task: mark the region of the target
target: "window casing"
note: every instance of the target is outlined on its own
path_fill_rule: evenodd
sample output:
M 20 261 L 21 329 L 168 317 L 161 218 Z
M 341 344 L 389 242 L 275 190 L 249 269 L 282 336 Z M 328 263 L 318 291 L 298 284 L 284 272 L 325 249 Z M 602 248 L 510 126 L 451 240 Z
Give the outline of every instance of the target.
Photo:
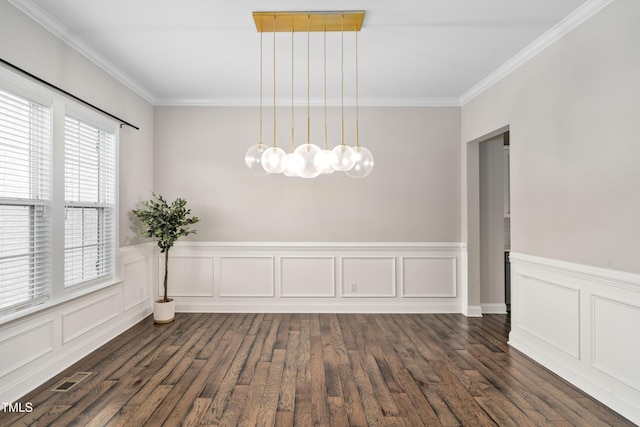
M 0 69 L 0 323 L 39 309 L 22 310 L 27 307 L 47 302 L 46 306 L 67 300 L 78 294 L 75 290 L 87 290 L 116 282 L 117 226 L 117 124 L 90 110 L 6 70 Z
M 52 226 L 50 214 L 51 206 L 51 109 L 36 102 L 0 89 L 0 310 L 0 314 L 11 311 L 46 300 L 51 292 L 51 267 L 50 263 Z
M 70 116 L 65 116 L 65 287 L 83 284 L 113 275 L 115 266 L 115 135 Z

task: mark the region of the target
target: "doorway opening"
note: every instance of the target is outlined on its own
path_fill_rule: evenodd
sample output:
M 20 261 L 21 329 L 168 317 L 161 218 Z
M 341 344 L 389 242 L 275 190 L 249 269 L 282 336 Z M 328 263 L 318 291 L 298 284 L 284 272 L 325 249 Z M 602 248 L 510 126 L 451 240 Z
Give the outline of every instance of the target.
M 510 247 L 510 160 L 510 141 L 508 128 L 503 128 L 491 134 L 467 144 L 466 187 L 466 217 L 467 271 L 468 300 L 467 315 L 498 314 L 508 313 L 510 308 L 510 267 L 508 262 Z

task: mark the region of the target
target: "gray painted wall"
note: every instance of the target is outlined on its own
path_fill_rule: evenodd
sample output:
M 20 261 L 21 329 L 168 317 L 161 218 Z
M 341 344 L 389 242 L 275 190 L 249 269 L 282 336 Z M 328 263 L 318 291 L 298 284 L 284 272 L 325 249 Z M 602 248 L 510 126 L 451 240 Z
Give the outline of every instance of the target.
M 462 111 L 462 133 L 463 151 L 467 149 L 467 143 L 509 125 L 511 141 L 511 249 L 516 252 L 640 274 L 637 243 L 640 232 L 640 193 L 638 189 L 640 148 L 640 52 L 638 41 L 640 37 L 640 3 L 636 0 L 616 0 L 508 76 L 463 106 Z
M 340 172 L 312 179 L 288 178 L 282 175 L 253 176 L 244 163 L 244 154 L 249 146 L 257 143 L 259 132 L 259 109 L 249 107 L 224 108 L 208 107 L 157 107 L 155 113 L 155 189 L 169 198 L 186 197 L 193 212 L 203 219 L 193 240 L 212 241 L 281 241 L 386 242 L 391 241 L 460 242 L 460 108 L 360 108 L 360 143 L 370 149 L 375 157 L 375 169 L 365 179 L 352 179 Z M 288 151 L 291 145 L 290 109 L 284 107 L 278 111 L 278 145 Z M 330 148 L 339 143 L 340 115 L 339 108 L 329 108 Z M 313 108 L 312 113 L 312 142 L 323 144 L 322 108 Z M 306 108 L 296 110 L 296 143 L 306 143 Z M 272 111 L 264 109 L 264 142 L 271 145 L 273 141 Z M 353 146 L 353 112 L 349 110 L 345 122 L 347 143 Z
M 481 288 L 480 299 L 481 305 L 488 305 L 505 304 L 504 282 L 504 209 L 503 184 L 504 180 L 503 161 L 503 148 L 504 138 L 501 136 L 479 144 L 479 184 L 480 198 L 479 202 L 480 218 L 480 284 Z

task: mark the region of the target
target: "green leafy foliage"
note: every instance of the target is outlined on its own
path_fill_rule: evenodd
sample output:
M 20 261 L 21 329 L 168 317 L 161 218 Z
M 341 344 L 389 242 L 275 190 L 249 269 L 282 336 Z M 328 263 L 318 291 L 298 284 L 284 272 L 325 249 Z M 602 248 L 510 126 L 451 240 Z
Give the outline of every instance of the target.
M 152 238 L 156 240 L 159 247 L 163 253 L 169 250 L 180 237 L 188 236 L 190 234 L 195 234 L 196 230 L 191 230 L 189 226 L 199 222 L 199 218 L 194 216 L 190 216 L 191 210 L 186 207 L 186 200 L 178 197 L 172 204 L 168 204 L 166 200 L 160 195 L 153 193 L 154 198 L 142 202 L 144 209 L 135 209 L 131 211 L 139 220 L 144 227 L 140 232 L 143 237 Z
M 131 210 L 143 226 L 140 231 L 141 236 L 155 239 L 162 253 L 165 253 L 164 293 L 163 302 L 169 302 L 167 285 L 168 277 L 168 272 L 169 250 L 179 238 L 197 233 L 189 227 L 199 221 L 199 218 L 191 215 L 190 209 L 186 208 L 186 200 L 178 197 L 172 204 L 168 204 L 166 200 L 160 195 L 153 193 L 153 198 L 142 202 L 143 208 Z

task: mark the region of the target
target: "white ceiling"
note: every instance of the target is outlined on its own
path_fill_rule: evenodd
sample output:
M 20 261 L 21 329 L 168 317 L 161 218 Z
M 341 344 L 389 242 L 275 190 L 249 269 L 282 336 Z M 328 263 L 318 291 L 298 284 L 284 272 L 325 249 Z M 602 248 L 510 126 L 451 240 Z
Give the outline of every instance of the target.
M 329 0 L 322 1 L 302 0 L 91 0 L 9 0 L 155 105 L 257 105 L 259 99 L 260 39 L 252 18 L 252 11 L 364 10 L 366 14 L 359 40 L 359 96 L 361 105 L 457 105 L 558 37 L 608 2 L 601 0 Z M 276 40 L 278 98 L 291 100 L 291 34 L 278 33 Z M 330 105 L 340 101 L 340 33 L 328 33 L 327 38 L 328 97 Z M 295 35 L 295 91 L 297 102 L 306 103 L 307 73 L 306 32 Z M 314 103 L 320 102 L 323 94 L 322 33 L 312 33 L 311 38 L 311 96 Z M 265 33 L 263 43 L 264 102 L 273 97 L 273 33 Z M 345 99 L 350 100 L 355 92 L 354 33 L 345 33 Z

